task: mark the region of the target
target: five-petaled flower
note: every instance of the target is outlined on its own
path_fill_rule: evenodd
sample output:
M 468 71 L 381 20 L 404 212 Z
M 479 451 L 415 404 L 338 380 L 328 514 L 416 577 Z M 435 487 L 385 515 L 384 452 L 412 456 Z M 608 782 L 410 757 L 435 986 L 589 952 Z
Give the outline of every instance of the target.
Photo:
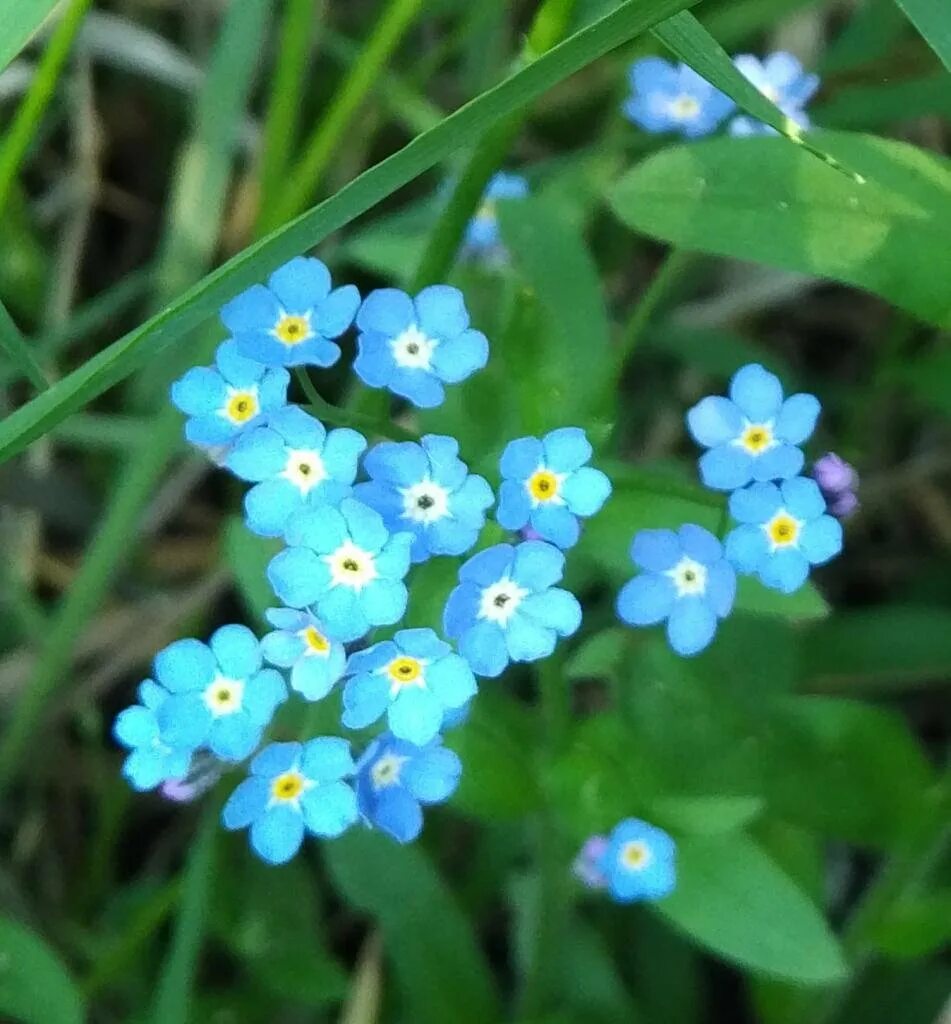
M 617 610 L 622 620 L 633 626 L 650 626 L 666 621 L 666 632 L 671 647 L 682 656 L 693 656 L 707 647 L 714 637 L 719 619 L 726 617 L 732 609 L 736 587 L 736 573 L 724 556 L 723 546 L 710 532 L 696 525 L 686 524 L 677 533 L 667 529 L 642 530 L 634 538 L 631 548 L 631 558 L 642 572 L 624 586 L 618 597 Z
M 620 903 L 660 900 L 672 892 L 676 884 L 676 844 L 666 832 L 641 820 L 630 818 L 622 821 L 614 828 L 597 866 L 605 880 L 612 899 Z
M 385 641 L 350 656 L 346 672 L 348 678 L 343 695 L 344 710 L 343 725 L 357 730 L 375 722 L 385 711 L 390 731 L 398 738 L 422 746 L 434 739 L 443 727 L 445 711 L 463 708 L 476 693 L 477 685 L 470 665 L 430 628 L 399 630 L 391 641 Z
M 797 591 L 806 580 L 811 566 L 825 564 L 841 551 L 843 535 L 840 522 L 826 513 L 826 503 L 816 482 L 806 477 L 796 477 L 778 484 L 757 483 L 733 493 L 729 500 L 730 514 L 740 525 L 731 531 L 725 540 L 726 555 L 739 572 L 756 575 L 768 587 L 787 593 Z
M 790 478 L 797 475 L 803 467 L 804 457 L 798 446 L 812 435 L 820 409 L 819 401 L 812 394 L 795 394 L 784 400 L 782 385 L 777 377 L 758 364 L 750 364 L 738 370 L 731 380 L 728 399 L 721 396 L 707 396 L 687 412 L 687 423 L 691 434 L 698 443 L 708 449 L 699 460 L 701 478 L 706 486 L 720 490 L 734 490 L 751 482 Z
M 436 407 L 445 400 L 444 384 L 459 383 L 487 364 L 488 343 L 484 334 L 469 327 L 470 321 L 462 293 L 457 289 L 443 284 L 425 288 L 414 298 L 399 290 L 387 288 L 370 292 L 356 318 L 360 332 L 354 370 L 368 387 L 386 388 L 422 408 Z
M 578 517 L 588 517 L 598 512 L 611 493 L 611 482 L 603 472 L 586 465 L 593 452 L 583 429 L 575 427 L 554 429 L 543 438 L 525 437 L 510 442 L 502 455 L 500 466 L 503 478 L 497 515 L 498 522 L 507 529 L 518 530 L 529 526 L 537 536 L 562 548 L 571 548 L 577 541 L 580 533 Z
M 420 562 L 432 555 L 462 555 L 474 545 L 485 522 L 485 512 L 494 500 L 493 492 L 484 477 L 469 473 L 466 465 L 458 457 L 459 443 L 450 437 L 426 434 L 420 444 L 384 442 L 371 449 L 364 460 L 364 468 L 372 481 L 355 485 L 354 496 L 381 514 L 386 525 L 392 531 L 411 531 L 415 536 L 411 554 L 412 562 Z
M 243 434 L 233 446 L 224 462 L 239 478 L 256 483 L 245 496 L 246 523 L 257 534 L 274 537 L 282 535 L 290 515 L 304 507 L 337 503 L 351 494 L 360 456 L 366 448 L 366 439 L 354 429 L 342 428 L 327 432 L 321 423 L 296 406 L 290 406 L 271 414 L 267 424 Z
M 648 132 L 677 132 L 690 139 L 711 134 L 734 109 L 734 102 L 686 64 L 675 65 L 656 57 L 647 57 L 635 62 L 630 68 L 629 79 L 633 94 L 625 102 L 623 110 L 627 118 Z
M 273 273 L 266 286 L 257 283 L 226 304 L 221 311 L 221 319 L 232 334 L 242 355 L 268 366 L 297 366 L 307 364 L 328 368 L 338 360 L 341 350 L 332 340 L 343 334 L 352 324 L 360 303 L 360 294 L 354 285 L 348 285 L 332 290 L 330 274 L 325 265 L 316 258 L 296 257 Z
M 144 680 L 138 688 L 139 703 L 123 710 L 114 721 L 113 734 L 117 741 L 130 750 L 121 770 L 131 786 L 138 791 L 149 790 L 170 779 L 180 779 L 188 773 L 194 748 L 187 746 L 172 747 L 162 739 L 156 712 L 169 696 L 168 691 L 151 680 Z
M 309 612 L 290 608 L 271 608 L 265 613 L 268 621 L 277 628 L 264 636 L 261 642 L 262 654 L 270 663 L 290 671 L 290 686 L 308 701 L 316 701 L 326 696 L 344 673 L 347 658 L 344 645 L 330 636 L 323 624 Z
M 464 250 L 467 254 L 494 257 L 505 254 L 500 234 L 497 211 L 497 201 L 524 199 L 529 193 L 527 179 L 520 175 L 499 171 L 490 179 L 477 210 L 467 226 L 464 241 Z
M 808 128 L 810 121 L 804 107 L 818 89 L 820 82 L 818 75 L 805 72 L 800 62 L 791 54 L 779 51 L 768 56 L 762 61 L 753 55 L 745 54 L 734 57 L 734 65 L 763 95 L 777 106 L 787 118 L 800 128 Z M 729 126 L 730 135 L 745 136 L 760 134 L 777 134 L 774 128 L 752 117 L 741 115 L 733 118 Z
M 303 744 L 295 742 L 275 743 L 264 748 L 252 761 L 249 776 L 233 792 L 222 811 L 222 823 L 226 829 L 237 830 L 250 827 L 250 847 L 269 864 L 284 864 L 297 853 L 306 833 L 322 838 L 338 837 L 359 819 L 354 789 L 344 780 L 353 775 L 355 768 L 348 741 L 335 737 L 318 737 Z
M 475 555 L 462 566 L 459 575 L 460 584 L 452 591 L 444 611 L 444 630 L 449 637 L 456 640 L 460 652 L 479 676 L 497 677 L 510 661 L 527 662 L 551 656 L 559 637 L 572 635 L 581 624 L 581 607 L 572 593 L 554 586 L 562 578 L 565 560 L 563 553 L 548 543 L 529 540 L 516 546 L 504 544 L 494 546 Z
M 382 830 L 400 843 L 411 842 L 420 834 L 423 821 L 421 805 L 433 805 L 447 800 L 457 788 L 462 769 L 461 761 L 454 752 L 444 747 L 439 737 L 424 746 L 418 746 L 383 733 L 370 744 L 358 762 L 356 789 L 360 813 L 369 824 Z
M 271 560 L 267 573 L 273 589 L 283 603 L 293 608 L 310 608 L 336 639 L 347 642 L 361 638 L 374 626 L 394 624 L 404 615 L 409 594 L 403 580 L 409 568 L 413 533 L 390 534 L 378 513 L 352 498 L 346 498 L 336 507 L 307 508 L 290 517 L 285 534 L 288 546 Z

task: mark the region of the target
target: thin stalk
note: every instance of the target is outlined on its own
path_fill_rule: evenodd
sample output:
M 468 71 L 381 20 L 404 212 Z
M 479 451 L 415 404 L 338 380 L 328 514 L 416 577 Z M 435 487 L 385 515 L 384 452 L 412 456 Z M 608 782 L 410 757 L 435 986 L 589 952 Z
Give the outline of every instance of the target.
M 24 377 L 28 379 L 39 392 L 45 390 L 51 385 L 45 373 L 35 357 L 27 340 L 20 331 L 4 305 L 0 302 L 0 345 L 19 369 Z
M 324 422 L 336 426 L 342 426 L 396 440 L 418 440 L 418 433 L 384 419 L 336 406 L 324 399 L 317 391 L 305 368 L 298 368 L 296 375 L 314 415 Z

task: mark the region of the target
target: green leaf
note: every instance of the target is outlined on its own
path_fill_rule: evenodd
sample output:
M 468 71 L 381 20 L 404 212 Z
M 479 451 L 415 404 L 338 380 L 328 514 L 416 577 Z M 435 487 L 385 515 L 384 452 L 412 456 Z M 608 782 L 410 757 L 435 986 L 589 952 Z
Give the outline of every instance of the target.
M 0 71 L 4 70 L 37 31 L 59 2 L 59 0 L 16 0 L 4 4 L 0 19 Z
M 275 604 L 275 598 L 267 580 L 266 569 L 272 558 L 281 550 L 282 542 L 260 537 L 251 533 L 240 516 L 231 516 L 226 522 L 222 539 L 224 560 L 233 573 L 238 589 L 250 613 L 264 624 L 264 612 Z
M 951 890 L 945 889 L 899 902 L 891 907 L 876 924 L 872 933 L 872 939 L 877 948 L 895 959 L 906 960 L 922 957 L 939 950 L 951 940 Z
M 738 831 L 755 819 L 764 810 L 764 801 L 761 797 L 717 795 L 710 796 L 660 797 L 650 803 L 650 820 L 670 831 L 690 835 L 709 836 Z
M 689 5 L 693 0 L 628 0 L 603 19 L 571 37 L 405 146 L 402 150 L 357 177 L 335 195 L 241 252 L 179 297 L 151 319 L 105 349 L 0 423 L 0 458 L 9 458 L 60 420 L 128 375 L 148 356 L 154 356 L 209 317 L 226 301 L 294 256 L 310 248 L 369 209 L 510 114 L 599 57 Z
M 740 576 L 738 582 L 735 610 L 758 616 L 774 616 L 803 622 L 826 618 L 831 613 L 828 603 L 813 583 L 809 581 L 793 594 L 788 595 L 766 587 L 753 577 Z
M 945 0 L 895 0 L 946 68 L 951 72 L 951 10 Z
M 828 146 L 867 176 L 866 184 L 857 184 L 777 138 L 721 139 L 694 145 L 667 148 L 638 165 L 617 184 L 610 198 L 615 211 L 628 226 L 680 246 L 832 278 L 867 289 L 937 325 L 951 325 L 951 279 L 933 271 L 946 249 L 946 225 L 951 219 L 951 166 L 948 161 L 901 142 L 844 133 L 815 133 Z
M 797 885 L 750 839 L 738 835 L 685 839 L 677 845 L 677 887 L 672 895 L 656 905 L 657 912 L 717 955 L 758 973 L 817 986 L 843 979 L 847 970 L 841 949 L 823 916 Z
M 0 922 L 0 1016 L 7 1020 L 16 1020 L 28 1024 L 82 1024 L 85 1018 L 82 1000 L 72 979 L 57 953 L 33 932 L 11 919 L 3 918 Z

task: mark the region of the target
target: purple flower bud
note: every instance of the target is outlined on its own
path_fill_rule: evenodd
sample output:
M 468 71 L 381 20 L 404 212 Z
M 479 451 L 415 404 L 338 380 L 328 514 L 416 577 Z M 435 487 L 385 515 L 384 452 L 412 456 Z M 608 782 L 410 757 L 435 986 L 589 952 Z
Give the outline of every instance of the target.
M 597 890 L 607 887 L 607 880 L 599 866 L 600 861 L 609 845 L 608 837 L 601 835 L 594 835 L 587 840 L 573 863 L 572 868 L 573 873 L 586 887 Z
M 846 491 L 828 499 L 828 512 L 835 517 L 840 519 L 844 519 L 849 517 L 859 508 L 859 500 L 853 491 Z
M 530 526 L 525 526 L 521 531 L 522 539 L 526 541 L 532 541 L 545 540 L 540 533 Z
M 828 453 L 816 461 L 813 467 L 812 475 L 827 498 L 831 496 L 855 489 L 858 484 L 858 476 L 854 469 L 851 465 L 834 453 Z
M 209 754 L 202 753 L 196 755 L 193 759 L 186 776 L 182 778 L 168 780 L 163 783 L 160 791 L 166 799 L 180 803 L 192 802 L 211 788 L 220 778 L 222 773 L 220 763 L 216 758 Z

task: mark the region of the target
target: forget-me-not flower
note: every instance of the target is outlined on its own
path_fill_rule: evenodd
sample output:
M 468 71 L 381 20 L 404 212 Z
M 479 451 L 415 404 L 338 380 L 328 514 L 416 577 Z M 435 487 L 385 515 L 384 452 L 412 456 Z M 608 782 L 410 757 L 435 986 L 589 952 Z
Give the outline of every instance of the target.
M 721 396 L 707 396 L 687 412 L 687 422 L 690 433 L 699 444 L 709 449 L 699 460 L 700 475 L 705 485 L 718 490 L 734 490 L 751 482 L 791 478 L 801 471 L 804 461 L 803 453 L 797 446 L 811 437 L 821 406 L 812 394 L 795 394 L 784 400 L 783 388 L 778 378 L 758 364 L 749 364 L 738 370 L 731 380 L 728 399 Z
M 792 121 L 802 128 L 809 128 L 810 121 L 804 107 L 818 89 L 820 82 L 818 75 L 805 72 L 800 62 L 791 54 L 784 52 L 775 52 L 761 61 L 753 55 L 743 54 L 734 58 L 734 63 L 739 71 L 768 99 L 772 102 Z M 752 117 L 740 114 L 731 121 L 729 127 L 730 135 L 745 136 L 760 134 L 777 134 L 774 128 Z
M 515 531 L 529 526 L 537 536 L 562 548 L 569 548 L 577 542 L 580 533 L 578 517 L 588 517 L 599 511 L 611 492 L 611 482 L 603 472 L 586 465 L 592 454 L 592 449 L 582 428 L 568 427 L 553 430 L 543 438 L 527 437 L 510 442 L 503 453 L 500 466 L 503 479 L 496 518 L 503 527 Z
M 336 639 L 347 642 L 361 638 L 374 626 L 394 624 L 404 615 L 409 594 L 403 580 L 409 568 L 413 535 L 409 533 L 390 534 L 378 513 L 352 498 L 346 498 L 338 506 L 306 509 L 294 514 L 288 522 L 285 536 L 289 546 L 273 558 L 266 571 L 272 587 L 281 601 L 293 608 L 310 608 Z
M 191 746 L 174 747 L 163 741 L 155 712 L 168 697 L 168 691 L 151 680 L 144 680 L 138 688 L 139 703 L 123 710 L 116 718 L 113 729 L 113 736 L 130 751 L 123 764 L 122 773 L 133 788 L 140 791 L 149 790 L 170 779 L 180 779 L 188 773 L 193 751 Z
M 719 619 L 726 617 L 732 609 L 736 587 L 736 573 L 724 556 L 723 546 L 710 532 L 696 525 L 686 524 L 677 533 L 667 529 L 643 530 L 634 537 L 631 548 L 631 558 L 642 572 L 623 587 L 618 597 L 617 610 L 622 620 L 633 626 L 650 626 L 666 621 L 667 637 L 672 648 L 682 656 L 693 656 L 707 647 L 714 637 Z
M 221 759 L 238 761 L 248 756 L 258 744 L 278 705 L 286 699 L 286 686 L 280 672 L 263 667 L 259 641 L 246 626 L 228 625 L 218 629 L 206 644 L 191 638 L 177 641 L 160 651 L 154 662 L 155 677 L 170 695 L 155 709 L 161 740 L 170 746 L 195 749 L 206 747 Z
M 350 656 L 346 672 L 348 678 L 343 695 L 343 724 L 348 728 L 358 729 L 371 725 L 386 711 L 389 729 L 397 738 L 422 746 L 432 740 L 442 729 L 446 711 L 463 708 L 478 689 L 469 663 L 428 628 L 399 630 L 391 641 L 385 641 Z
M 263 423 L 266 415 L 286 405 L 289 376 L 286 370 L 280 368 L 270 369 L 239 354 L 235 342 L 231 339 L 221 344 L 216 353 L 214 367 L 193 367 L 171 386 L 171 398 L 174 405 L 188 416 L 185 427 L 185 436 L 190 443 L 207 448 L 217 448 L 231 444 L 241 433 Z
M 460 584 L 451 593 L 444 611 L 444 628 L 446 635 L 457 641 L 459 651 L 478 675 L 493 677 L 500 675 L 510 661 L 527 662 L 547 657 L 554 651 L 558 638 L 574 634 L 581 622 L 581 607 L 572 593 L 554 586 L 563 576 L 565 558 L 561 551 L 546 542 L 528 541 L 515 546 L 504 544 L 494 546 L 476 554 L 463 565 L 459 574 Z
M 491 255 L 498 254 L 502 247 L 497 212 L 497 204 L 498 200 L 523 199 L 528 195 L 528 182 L 523 176 L 499 171 L 491 178 L 476 212 L 467 227 L 464 239 L 464 249 L 468 254 Z
M 296 257 L 273 273 L 265 286 L 257 283 L 221 308 L 221 319 L 232 334 L 242 355 L 268 366 L 333 365 L 340 357 L 340 347 L 331 340 L 343 334 L 352 324 L 360 303 L 360 296 L 356 286 L 348 285 L 332 290 L 330 272 L 318 258 Z
M 648 132 L 677 132 L 689 139 L 711 134 L 735 107 L 734 102 L 686 64 L 675 65 L 657 57 L 648 57 L 637 61 L 630 67 L 629 78 L 633 93 L 625 102 L 623 110 L 627 118 Z
M 598 866 L 607 883 L 607 887 L 614 900 L 620 903 L 629 903 L 646 900 L 659 900 L 670 894 L 676 886 L 676 846 L 672 838 L 664 831 L 643 821 L 631 818 L 620 822 L 612 832 Z
M 838 520 L 827 514 L 826 503 L 816 482 L 804 477 L 795 477 L 780 484 L 756 483 L 731 495 L 729 501 L 730 513 L 739 524 L 725 539 L 726 555 L 739 572 L 756 575 L 766 586 L 788 594 L 798 590 L 807 579 L 811 565 L 822 565 L 841 552 L 843 540 L 842 527 Z
M 265 862 L 276 865 L 287 862 L 298 852 L 306 832 L 321 838 L 332 838 L 340 835 L 359 819 L 354 789 L 344 780 L 354 773 L 355 767 L 347 741 L 336 737 L 319 737 L 304 743 L 291 742 L 270 744 L 255 757 L 250 766 L 250 775 L 234 791 L 222 810 L 222 823 L 229 831 L 250 827 L 250 846 Z
M 372 481 L 355 485 L 354 496 L 381 514 L 386 525 L 392 531 L 410 530 L 415 537 L 411 553 L 413 562 L 420 562 L 432 555 L 461 555 L 474 545 L 485 522 L 485 513 L 495 498 L 485 478 L 468 472 L 467 466 L 458 457 L 459 443 L 449 436 L 425 435 L 419 444 L 386 442 L 373 446 L 364 460 L 364 468 Z
M 399 290 L 386 288 L 370 292 L 356 317 L 360 332 L 354 370 L 365 384 L 374 388 L 386 388 L 422 408 L 436 407 L 445 400 L 444 384 L 459 383 L 486 365 L 489 345 L 484 334 L 471 328 L 463 296 L 458 289 L 444 285 L 426 287 L 414 298 Z
M 266 611 L 266 618 L 276 629 L 265 635 L 261 642 L 262 653 L 267 661 L 282 668 L 290 669 L 290 686 L 310 702 L 324 698 L 344 674 L 347 658 L 344 644 L 330 637 L 325 627 L 309 611 L 286 608 L 273 608 Z
M 356 788 L 360 813 L 369 824 L 382 830 L 400 843 L 411 842 L 420 834 L 423 821 L 421 805 L 437 804 L 447 800 L 457 788 L 462 769 L 461 761 L 454 752 L 444 747 L 440 737 L 421 747 L 384 733 L 371 743 L 358 762 Z
M 246 521 L 249 529 L 262 536 L 282 536 L 290 515 L 304 507 L 336 503 L 351 494 L 360 456 L 368 445 L 363 435 L 347 427 L 327 432 L 322 424 L 297 406 L 289 406 L 272 414 L 266 424 L 242 435 L 227 455 L 225 463 L 239 478 L 256 483 L 245 496 Z

